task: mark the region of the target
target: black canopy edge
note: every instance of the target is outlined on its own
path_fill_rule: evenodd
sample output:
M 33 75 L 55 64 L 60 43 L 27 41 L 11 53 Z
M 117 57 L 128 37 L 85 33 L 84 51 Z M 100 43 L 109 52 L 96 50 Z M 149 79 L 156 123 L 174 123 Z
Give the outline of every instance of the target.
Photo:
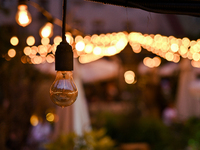
M 142 0 L 138 1 L 139 0 L 86 0 L 88 1 L 97 2 L 105 4 L 109 4 L 114 5 L 126 7 L 138 8 L 143 10 L 156 13 L 171 14 L 184 15 L 188 15 L 193 16 L 200 17 L 200 0 L 162 0 L 162 2 L 161 2 L 157 0 L 153 2 L 151 1 L 152 2 Z

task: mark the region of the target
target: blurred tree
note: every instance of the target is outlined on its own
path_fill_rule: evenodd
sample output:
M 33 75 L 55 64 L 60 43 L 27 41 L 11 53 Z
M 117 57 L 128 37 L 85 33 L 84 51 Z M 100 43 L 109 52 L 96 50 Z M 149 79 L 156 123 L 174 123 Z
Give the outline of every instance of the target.
M 7 54 L 7 51 L 11 48 L 11 44 L 9 42 L 10 38 L 15 34 L 17 35 L 17 31 L 15 27 L 5 26 L 0 26 L 0 43 L 1 47 L 0 54 L 0 110 L 0 149 L 5 150 L 9 149 L 16 150 L 22 149 L 22 147 L 26 144 L 30 126 L 30 122 L 29 120 L 31 116 L 36 109 L 37 105 L 37 100 L 35 95 L 38 90 L 39 85 L 42 84 L 42 81 L 50 79 L 51 77 L 43 74 L 36 69 L 35 69 L 33 65 L 28 64 L 24 64 L 20 61 L 23 54 L 22 52 L 23 48 L 23 43 L 19 43 L 19 45 L 15 47 L 16 52 L 16 56 L 14 58 L 10 58 Z M 21 34 L 19 39 L 23 39 L 25 35 Z

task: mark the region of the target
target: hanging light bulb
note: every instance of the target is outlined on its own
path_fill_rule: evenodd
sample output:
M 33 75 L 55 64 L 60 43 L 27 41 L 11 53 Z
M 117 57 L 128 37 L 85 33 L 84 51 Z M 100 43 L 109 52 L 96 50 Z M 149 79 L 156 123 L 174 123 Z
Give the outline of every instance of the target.
M 66 42 L 61 42 L 60 45 L 58 45 L 55 55 L 55 66 L 57 71 L 55 80 L 51 86 L 50 91 L 50 96 L 52 101 L 57 105 L 63 107 L 69 106 L 75 102 L 78 95 L 78 91 L 73 79 L 73 72 L 72 74 L 73 66 L 73 56 L 72 47 Z
M 47 22 L 40 30 L 40 34 L 41 38 L 50 38 L 53 34 L 53 24 L 51 22 Z
M 57 71 L 56 78 L 51 87 L 50 92 L 51 100 L 57 105 L 63 107 L 69 106 L 74 103 L 77 97 L 78 93 L 76 86 L 73 80 L 73 75 L 71 71 Z
M 72 105 L 75 102 L 78 95 L 78 91 L 76 86 L 73 80 L 73 76 L 72 72 L 73 68 L 73 53 L 71 45 L 70 46 L 68 42 L 67 44 L 65 33 L 65 26 L 66 6 L 66 0 L 63 0 L 63 13 L 62 32 L 62 41 L 57 47 L 55 54 L 55 70 L 57 70 L 56 78 L 50 88 L 50 96 L 52 101 L 57 105 L 63 107 L 61 108 Z
M 18 10 L 15 17 L 16 21 L 20 26 L 25 27 L 31 23 L 32 19 L 32 18 L 28 10 L 28 6 L 26 4 L 26 0 L 19 0 L 18 6 Z

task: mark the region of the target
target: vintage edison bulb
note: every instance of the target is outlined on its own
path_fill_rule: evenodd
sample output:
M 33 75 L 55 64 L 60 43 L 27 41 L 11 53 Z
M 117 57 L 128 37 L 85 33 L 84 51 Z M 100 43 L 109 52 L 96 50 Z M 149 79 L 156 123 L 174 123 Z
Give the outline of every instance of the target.
M 26 9 L 28 8 L 27 5 L 19 5 L 18 8 L 18 10 L 15 17 L 16 21 L 20 26 L 24 27 L 30 24 L 32 20 L 32 18 L 28 10 Z
M 42 28 L 41 26 L 40 33 L 41 38 L 50 38 L 53 34 L 53 24 L 49 22 L 47 22 Z
M 73 80 L 73 75 L 71 71 L 57 71 L 56 78 L 52 85 L 51 84 L 50 92 L 50 96 L 52 101 L 57 105 L 63 107 L 61 108 L 72 105 L 75 102 L 78 95 L 78 91 L 76 86 Z

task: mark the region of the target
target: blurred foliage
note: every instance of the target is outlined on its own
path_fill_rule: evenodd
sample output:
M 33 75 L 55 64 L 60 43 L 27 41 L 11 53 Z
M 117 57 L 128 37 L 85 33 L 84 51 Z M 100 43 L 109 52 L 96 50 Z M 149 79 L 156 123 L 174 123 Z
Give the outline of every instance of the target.
M 93 130 L 89 132 L 84 132 L 82 136 L 79 136 L 74 133 L 70 133 L 66 135 L 61 135 L 54 141 L 46 145 L 47 150 L 91 150 L 114 150 L 115 143 L 114 142 L 110 137 L 106 135 L 106 130 L 102 128 L 102 129 L 97 130 Z
M 147 119 L 146 117 L 136 118 L 131 115 L 119 114 L 115 114 L 108 112 L 101 112 L 95 116 L 97 117 L 92 123 L 93 128 L 101 128 L 103 127 L 107 129 L 107 134 L 115 141 L 117 146 L 119 146 L 124 143 L 148 143 L 152 150 L 182 150 L 187 148 L 188 146 L 190 150 L 200 150 L 200 119 L 196 118 L 191 118 L 184 122 L 176 122 L 169 126 L 163 124 L 162 120 L 149 117 Z
M 11 150 L 17 149 L 21 149 L 26 145 L 28 138 L 30 127 L 31 127 L 30 122 L 30 116 L 34 113 L 36 108 L 40 106 L 37 105 L 38 100 L 44 101 L 46 99 L 39 99 L 35 97 L 36 93 L 37 93 L 40 86 L 43 82 L 52 78 L 51 76 L 44 74 L 40 72 L 32 65 L 28 64 L 24 64 L 20 61 L 23 54 L 22 49 L 23 51 L 23 44 L 21 41 L 15 48 L 16 52 L 16 56 L 14 58 L 10 58 L 7 54 L 8 50 L 13 47 L 9 42 L 11 37 L 17 33 L 16 27 L 8 26 L 0 26 L 0 46 L 1 44 L 0 53 L 0 134 L 0 149 L 2 150 L 13 149 Z M 26 36 L 21 31 L 20 37 Z

